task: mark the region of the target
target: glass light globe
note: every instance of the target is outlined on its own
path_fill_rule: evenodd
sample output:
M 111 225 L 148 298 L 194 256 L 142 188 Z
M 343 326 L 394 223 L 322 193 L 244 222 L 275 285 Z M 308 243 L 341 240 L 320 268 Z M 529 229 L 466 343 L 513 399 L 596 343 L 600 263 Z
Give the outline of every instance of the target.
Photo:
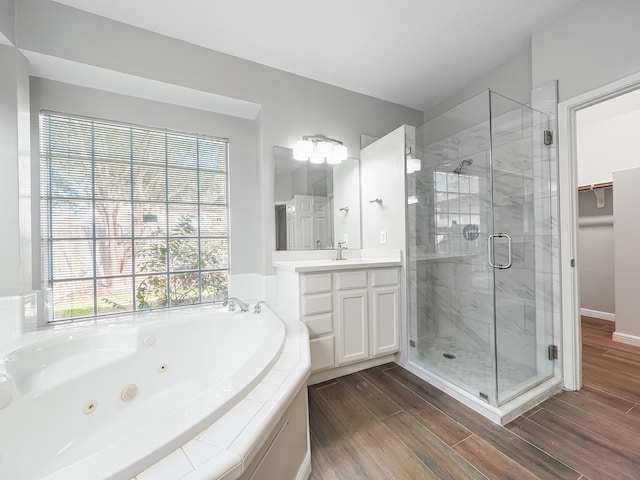
M 406 160 L 406 165 L 407 173 L 410 174 L 421 170 L 421 160 L 417 158 L 414 158 L 409 155 L 407 155 Z
M 300 152 L 304 152 L 309 154 L 313 152 L 314 150 L 313 142 L 309 140 L 300 140 L 297 142 L 296 149 L 300 151 Z
M 321 164 L 325 162 L 325 157 L 324 155 L 320 153 L 314 152 L 309 157 L 311 163 L 316 164 Z
M 334 148 L 333 144 L 327 141 L 321 141 L 317 143 L 317 146 L 316 151 L 321 154 L 325 157 L 329 157 L 333 156 L 333 148 Z

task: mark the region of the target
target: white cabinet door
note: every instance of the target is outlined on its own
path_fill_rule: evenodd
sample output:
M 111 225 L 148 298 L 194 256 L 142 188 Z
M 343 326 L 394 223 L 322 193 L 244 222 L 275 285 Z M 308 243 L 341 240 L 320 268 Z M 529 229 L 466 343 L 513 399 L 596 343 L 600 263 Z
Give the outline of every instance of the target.
M 334 335 L 332 335 L 315 338 L 310 340 L 310 347 L 311 369 L 312 373 L 334 367 L 335 366 L 334 339 Z
M 399 349 L 399 286 L 393 286 L 391 287 L 377 287 L 371 289 L 371 322 L 372 330 L 371 340 L 372 356 L 378 356 L 397 352 Z
M 369 358 L 369 340 L 368 319 L 367 288 L 341 291 L 335 292 L 336 300 L 334 313 L 337 327 L 336 338 L 337 347 L 336 360 L 338 365 L 351 363 Z

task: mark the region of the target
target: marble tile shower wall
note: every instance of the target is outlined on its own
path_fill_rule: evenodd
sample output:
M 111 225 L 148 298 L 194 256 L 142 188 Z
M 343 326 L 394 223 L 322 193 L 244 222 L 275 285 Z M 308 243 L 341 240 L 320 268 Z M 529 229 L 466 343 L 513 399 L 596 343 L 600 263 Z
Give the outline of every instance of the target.
M 533 144 L 541 139 L 536 139 L 537 126 L 532 112 L 526 108 L 515 108 L 493 119 L 492 159 L 493 165 L 493 201 L 494 227 L 496 231 L 508 233 L 512 238 L 512 268 L 495 272 L 496 318 L 496 339 L 500 356 L 534 367 L 537 363 L 536 351 L 535 304 L 537 293 L 535 287 L 535 246 L 537 239 L 534 219 L 535 183 L 535 161 Z M 496 263 L 507 263 L 506 249 L 496 249 Z M 499 97 L 497 103 L 503 103 Z
M 423 169 L 414 176 L 415 192 L 418 202 L 413 209 L 414 222 L 410 223 L 415 232 L 415 242 L 410 237 L 410 245 L 414 246 L 417 272 L 416 276 L 417 288 L 410 286 L 416 294 L 415 304 L 417 328 L 415 332 L 420 346 L 426 347 L 438 336 L 454 336 L 458 342 L 466 341 L 470 350 L 486 350 L 488 345 L 493 344 L 492 296 L 486 264 L 480 261 L 483 251 L 486 259 L 486 245 L 477 240 L 467 241 L 463 236 L 462 225 L 453 227 L 449 219 L 449 229 L 436 228 L 435 212 L 446 213 L 454 217 L 472 213 L 477 216 L 479 226 L 486 225 L 491 221 L 489 209 L 491 199 L 481 194 L 487 190 L 489 130 L 486 122 L 458 135 L 442 139 L 425 147 L 427 132 L 417 138 L 418 153 L 423 159 Z M 454 197 L 443 206 L 436 204 L 434 193 L 436 189 L 434 182 L 435 172 L 444 172 L 447 176 L 447 182 L 468 182 L 473 176 L 478 179 L 477 188 L 470 197 L 466 208 L 458 197 L 455 187 L 447 188 Z M 451 174 L 463 160 L 471 160 L 471 164 L 465 166 L 464 175 L 456 176 Z M 440 242 L 436 243 L 436 234 L 441 235 Z

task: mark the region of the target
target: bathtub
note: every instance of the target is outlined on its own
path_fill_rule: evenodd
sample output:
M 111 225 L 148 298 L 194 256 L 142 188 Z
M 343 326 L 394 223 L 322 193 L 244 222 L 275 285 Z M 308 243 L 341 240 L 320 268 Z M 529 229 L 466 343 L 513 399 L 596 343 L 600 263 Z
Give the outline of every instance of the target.
M 266 308 L 261 314 L 232 312 L 216 306 L 197 306 L 186 308 L 131 314 L 107 323 L 103 320 L 86 326 L 64 326 L 25 335 L 16 343 L 0 348 L 0 479 L 45 479 L 130 478 L 182 446 L 227 412 L 261 381 L 279 357 L 284 344 L 285 330 L 282 321 Z

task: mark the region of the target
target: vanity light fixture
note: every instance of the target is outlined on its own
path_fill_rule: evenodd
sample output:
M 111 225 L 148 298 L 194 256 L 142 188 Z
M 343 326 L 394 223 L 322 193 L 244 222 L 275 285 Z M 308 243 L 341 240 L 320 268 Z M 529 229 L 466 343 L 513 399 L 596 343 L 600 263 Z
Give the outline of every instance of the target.
M 341 141 L 329 138 L 322 135 L 316 135 L 314 136 L 303 136 L 301 140 L 297 142 L 296 147 L 293 152 L 293 159 L 300 161 L 309 161 L 316 164 L 328 163 L 329 164 L 338 164 L 347 159 L 348 151 Z
M 407 174 L 414 173 L 421 170 L 421 160 L 412 156 L 411 148 L 410 147 L 407 149 L 406 160 L 406 166 Z

